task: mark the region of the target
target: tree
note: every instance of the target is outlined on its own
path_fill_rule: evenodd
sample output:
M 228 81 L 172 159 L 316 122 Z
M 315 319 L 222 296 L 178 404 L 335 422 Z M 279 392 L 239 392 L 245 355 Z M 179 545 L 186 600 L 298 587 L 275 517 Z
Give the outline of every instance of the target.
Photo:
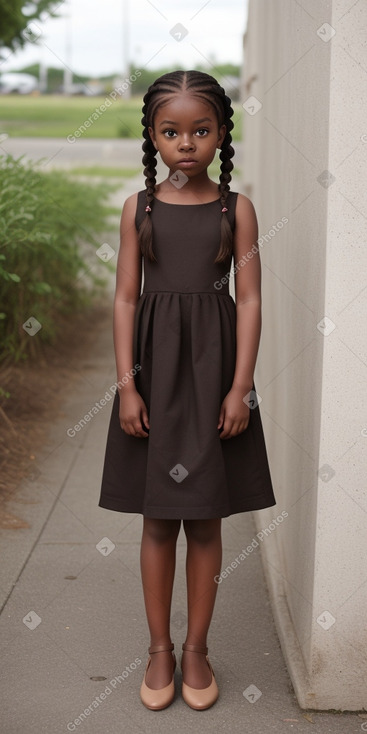
M 55 15 L 55 11 L 62 3 L 58 0 L 16 0 L 0 0 L 0 16 L 1 20 L 0 35 L 0 54 L 2 46 L 15 51 L 23 46 L 27 41 L 37 42 L 37 33 L 32 32 L 31 21 L 44 20 L 44 15 Z

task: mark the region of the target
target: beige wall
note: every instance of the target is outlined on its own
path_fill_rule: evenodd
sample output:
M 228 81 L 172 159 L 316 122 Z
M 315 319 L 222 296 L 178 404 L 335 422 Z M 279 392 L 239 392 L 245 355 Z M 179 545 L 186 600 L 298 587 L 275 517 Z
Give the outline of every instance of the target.
M 296 3 L 291 0 L 250 0 L 242 93 L 245 106 L 243 191 L 252 199 L 258 215 L 260 235 L 271 234 L 261 248 L 263 276 L 263 331 L 255 376 L 278 507 L 254 513 L 259 531 L 283 510 L 289 515 L 261 544 L 264 566 L 281 644 L 300 706 L 318 709 L 367 709 L 367 644 L 366 621 L 367 595 L 367 496 L 366 323 L 367 273 L 366 245 L 367 123 L 366 105 L 367 59 L 364 45 L 367 25 L 367 5 L 363 2 L 318 2 Z M 336 326 L 328 335 L 316 328 L 326 315 Z M 317 179 L 326 170 L 336 178 L 325 187 Z M 247 98 L 254 95 L 263 105 L 254 115 Z M 325 41 L 324 23 L 335 29 L 335 35 Z M 284 216 L 289 220 L 282 228 L 277 224 Z

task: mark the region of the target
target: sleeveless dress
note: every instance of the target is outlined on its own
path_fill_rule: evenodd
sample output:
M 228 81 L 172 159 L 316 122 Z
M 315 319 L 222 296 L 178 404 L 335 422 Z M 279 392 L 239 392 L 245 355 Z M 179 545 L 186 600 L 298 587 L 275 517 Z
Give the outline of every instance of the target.
M 156 199 L 152 203 L 153 248 L 157 262 L 143 258 L 144 285 L 135 309 L 133 363 L 140 368 L 132 378 L 147 407 L 150 425 L 149 437 L 139 438 L 125 434 L 119 423 L 119 398 L 117 392 L 114 400 L 107 439 L 99 506 L 114 511 L 142 514 L 147 517 L 165 519 L 206 519 L 224 517 L 241 512 L 261 509 L 275 504 L 259 408 L 251 408 L 248 428 L 231 439 L 220 439 L 217 427 L 221 403 L 231 387 L 235 370 L 236 350 L 236 307 L 226 278 L 231 266 L 232 254 L 225 263 L 213 264 L 220 245 L 221 204 L 219 200 L 197 205 L 169 204 Z M 229 222 L 234 230 L 237 193 L 230 191 L 227 201 Z M 139 192 L 135 223 L 137 229 L 145 215 L 145 191 Z M 222 277 L 226 281 L 217 287 Z

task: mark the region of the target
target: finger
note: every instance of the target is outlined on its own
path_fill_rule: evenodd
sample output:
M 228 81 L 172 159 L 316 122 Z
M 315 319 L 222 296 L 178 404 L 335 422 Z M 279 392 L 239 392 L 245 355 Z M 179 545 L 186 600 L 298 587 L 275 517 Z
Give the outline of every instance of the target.
M 142 413 L 142 421 L 144 425 L 148 428 L 150 428 L 149 421 L 148 413 L 146 408 L 143 408 Z
M 143 429 L 140 422 L 134 421 L 136 422 L 130 421 L 122 421 L 121 426 L 125 433 L 130 436 L 140 438 L 146 437 L 149 435 Z
M 134 425 L 133 423 L 134 435 L 137 437 L 141 437 L 143 438 L 148 436 L 149 434 L 145 430 L 142 425 L 143 424 L 139 421 L 135 421 Z
M 150 435 L 144 429 L 142 425 L 140 428 L 133 428 L 131 435 L 135 437 L 133 438 L 145 438 Z
M 220 438 L 222 439 L 226 439 L 230 437 L 230 433 L 232 428 L 233 422 L 227 418 L 226 418 L 223 425 L 223 429 L 221 433 L 220 434 Z
M 248 424 L 245 420 L 241 420 L 237 421 L 233 420 L 232 421 L 228 419 L 226 424 L 225 424 L 223 433 L 220 434 L 220 438 L 226 439 L 235 437 L 241 433 L 246 429 Z
M 224 411 L 224 409 L 221 409 L 219 417 L 219 421 L 217 426 L 218 430 L 221 426 L 223 426 L 225 416 Z
M 240 421 L 234 422 L 229 437 L 233 438 L 234 437 L 240 434 L 246 430 L 248 424 L 248 420 L 247 423 L 244 419 Z

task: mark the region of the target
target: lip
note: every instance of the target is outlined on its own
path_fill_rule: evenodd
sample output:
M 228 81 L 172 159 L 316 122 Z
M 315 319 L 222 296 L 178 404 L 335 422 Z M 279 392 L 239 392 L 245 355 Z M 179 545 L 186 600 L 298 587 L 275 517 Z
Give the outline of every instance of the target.
M 193 166 L 193 165 L 197 164 L 197 161 L 194 159 L 181 159 L 183 160 L 178 161 L 177 165 L 187 167 Z

